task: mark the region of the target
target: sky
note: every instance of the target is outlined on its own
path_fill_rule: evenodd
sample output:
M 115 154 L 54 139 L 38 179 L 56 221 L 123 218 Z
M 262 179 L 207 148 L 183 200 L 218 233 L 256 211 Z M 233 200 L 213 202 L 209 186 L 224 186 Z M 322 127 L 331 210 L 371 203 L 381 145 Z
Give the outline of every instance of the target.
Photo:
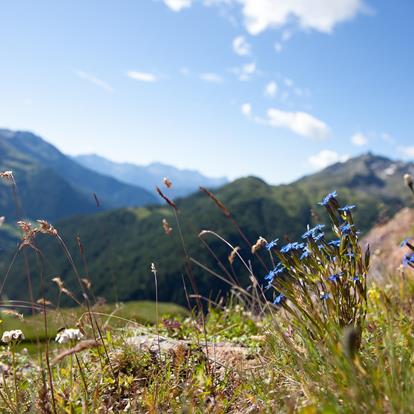
M 397 159 L 414 160 L 413 121 L 414 95 L 413 0 L 69 0 L 14 0 L 0 3 L 0 127 L 33 131 L 68 154 L 97 153 L 113 160 L 146 164 L 156 161 L 198 170 L 207 175 L 233 178 L 254 174 L 273 184 L 288 182 L 338 161 L 370 151 Z

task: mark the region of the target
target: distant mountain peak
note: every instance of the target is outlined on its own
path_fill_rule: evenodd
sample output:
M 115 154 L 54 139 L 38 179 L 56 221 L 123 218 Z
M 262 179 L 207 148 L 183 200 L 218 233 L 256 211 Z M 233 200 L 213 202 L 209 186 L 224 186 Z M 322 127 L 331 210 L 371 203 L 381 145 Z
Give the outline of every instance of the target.
M 96 154 L 88 154 L 84 155 L 79 155 L 73 158 L 82 165 L 90 169 L 115 178 L 121 181 L 129 184 L 138 185 L 149 190 L 153 191 L 154 187 L 162 183 L 164 177 L 168 177 L 171 181 L 174 184 L 169 193 L 171 197 L 185 196 L 198 190 L 199 186 L 212 188 L 216 188 L 228 183 L 227 178 L 223 177 L 215 178 L 206 176 L 196 170 L 177 168 L 177 167 L 156 161 L 146 165 L 139 165 L 127 162 L 115 162 Z

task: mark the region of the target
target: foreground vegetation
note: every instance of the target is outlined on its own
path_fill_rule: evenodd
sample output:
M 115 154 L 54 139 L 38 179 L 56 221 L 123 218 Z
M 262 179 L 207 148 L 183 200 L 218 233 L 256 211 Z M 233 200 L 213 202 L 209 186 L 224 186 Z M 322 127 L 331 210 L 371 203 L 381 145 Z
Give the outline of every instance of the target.
M 252 247 L 252 253 L 265 252 L 273 264 L 264 277 L 257 277 L 250 264 L 240 254 L 238 248 L 223 240 L 230 250 L 228 260 L 230 268 L 236 261 L 248 272 L 251 284 L 247 289 L 239 283 L 236 273 L 231 273 L 218 261 L 222 275 L 212 270 L 208 271 L 231 285 L 231 295 L 217 301 L 199 296 L 192 269 L 193 260 L 187 255 L 185 241 L 182 241 L 188 277 L 194 292 L 184 291 L 192 312 L 188 315 L 174 308 L 175 315 L 162 315 L 172 310 L 155 301 L 155 322 L 149 326 L 131 318 L 132 311 L 95 307 L 92 286 L 87 278 L 81 277 L 74 264 L 73 271 L 83 295 L 77 297 L 58 276 L 53 279 L 59 292 L 58 301 L 53 306 L 44 297 L 28 303 L 14 303 L 14 310 L 6 312 L 8 328 L 2 335 L 3 348 L 0 354 L 2 378 L 0 389 L 0 411 L 15 413 L 156 413 L 160 412 L 231 413 L 281 412 L 318 413 L 414 413 L 414 273 L 414 245 L 409 237 L 401 245 L 406 251 L 402 266 L 389 283 L 381 286 L 367 282 L 370 257 L 369 249 L 362 250 L 353 216 L 354 205 L 340 206 L 337 193 L 327 194 L 320 204 L 326 209 L 330 225 L 318 224 L 305 230 L 300 241 L 280 245 L 277 239 L 269 242 L 260 237 Z M 58 231 L 47 222 L 41 220 L 35 225 L 20 221 L 22 239 L 19 251 L 30 249 L 43 258 L 36 244 L 38 234 L 56 238 L 70 262 L 72 257 Z M 60 299 L 65 296 L 80 304 L 78 311 L 61 310 Z M 21 348 L 28 339 L 36 341 L 37 352 L 33 355 Z M 158 270 L 153 263 L 150 268 L 157 296 Z M 32 317 L 15 314 L 20 307 L 35 313 Z M 177 207 L 160 190 L 160 194 L 175 212 Z M 406 183 L 414 193 L 412 176 L 406 176 Z M 211 195 L 225 212 L 225 207 Z M 12 317 L 18 317 L 11 326 Z

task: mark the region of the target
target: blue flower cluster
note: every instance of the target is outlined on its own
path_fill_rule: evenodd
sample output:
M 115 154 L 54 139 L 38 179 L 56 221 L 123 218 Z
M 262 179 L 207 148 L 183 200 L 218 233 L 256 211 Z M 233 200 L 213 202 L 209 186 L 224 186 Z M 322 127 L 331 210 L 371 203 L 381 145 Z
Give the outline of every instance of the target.
M 321 201 L 323 202 L 318 203 L 319 205 L 326 206 L 333 200 L 336 199 L 337 195 L 337 193 L 338 192 L 334 191 L 330 193 Z
M 275 247 L 276 247 L 279 240 L 280 239 L 276 239 L 266 244 L 265 248 L 269 251 Z
M 280 251 L 282 253 L 286 254 L 292 251 L 296 251 L 301 250 L 305 247 L 304 243 L 292 242 L 294 243 L 289 243 L 281 248 Z
M 403 265 L 404 267 L 409 266 L 414 267 L 414 254 L 410 255 L 406 254 L 403 259 Z
M 318 224 L 317 225 L 305 232 L 302 236 L 303 239 L 306 239 L 311 237 L 315 240 L 319 240 L 321 238 L 320 236 L 321 234 L 323 238 L 323 234 L 322 230 L 325 226 L 326 225 Z

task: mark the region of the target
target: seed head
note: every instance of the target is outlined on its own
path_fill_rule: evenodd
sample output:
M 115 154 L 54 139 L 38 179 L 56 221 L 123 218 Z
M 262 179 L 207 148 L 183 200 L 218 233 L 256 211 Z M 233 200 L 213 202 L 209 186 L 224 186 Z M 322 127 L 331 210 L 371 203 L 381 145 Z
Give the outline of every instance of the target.
M 166 235 L 171 235 L 172 231 L 172 229 L 169 224 L 167 220 L 164 218 L 162 221 L 163 228 Z
M 232 251 L 228 257 L 228 260 L 230 264 L 233 264 L 238 252 L 240 249 L 239 245 L 238 247 L 237 245 Z
M 58 233 L 56 229 L 49 223 L 45 220 L 37 220 L 37 222 L 39 225 L 38 229 L 40 233 L 47 234 L 54 237 L 58 235 Z
M 169 179 L 170 178 L 165 177 L 163 180 L 163 182 L 166 188 L 171 188 L 173 184 L 172 183 Z
M 251 250 L 252 254 L 254 254 L 259 250 L 263 248 L 263 247 L 267 245 L 267 240 L 260 236 L 254 245 L 252 246 Z
M 405 174 L 404 177 L 404 181 L 406 186 L 409 187 L 414 193 L 414 183 L 413 176 L 410 174 Z
M 11 171 L 3 171 L 5 172 L 0 172 L 0 178 L 2 178 L 6 180 L 7 181 L 9 181 L 13 182 L 14 180 L 13 172 Z

